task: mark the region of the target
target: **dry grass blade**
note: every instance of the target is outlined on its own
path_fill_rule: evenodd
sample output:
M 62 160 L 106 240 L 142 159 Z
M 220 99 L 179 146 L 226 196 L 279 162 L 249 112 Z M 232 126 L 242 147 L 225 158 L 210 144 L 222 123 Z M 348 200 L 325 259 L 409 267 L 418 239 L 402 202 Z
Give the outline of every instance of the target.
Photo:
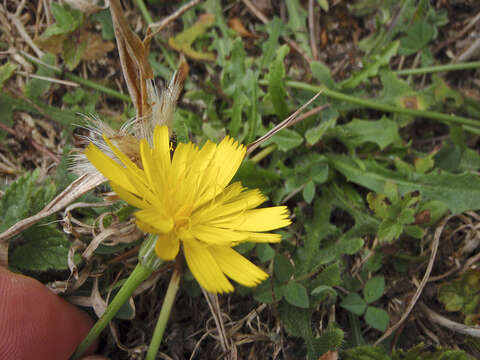
M 322 92 L 319 92 L 313 97 L 298 109 L 291 115 L 286 119 L 269 131 L 264 135 L 255 141 L 247 145 L 247 154 L 251 153 L 263 143 L 274 135 L 281 130 L 295 124 L 297 119 L 303 110 L 311 104 Z
M 453 216 L 449 216 L 442 221 L 438 226 L 435 232 L 433 240 L 431 247 L 431 253 L 429 262 L 423 278 L 408 306 L 404 313 L 398 322 L 389 328 L 374 344 L 377 345 L 387 338 L 389 336 L 403 324 L 410 314 L 418 300 L 424 288 L 427 283 L 431 273 L 437 252 L 439 245 L 441 235 L 446 224 Z
M 480 338 L 480 326 L 469 326 L 464 324 L 458 323 L 446 318 L 432 310 L 424 304 L 420 302 L 419 306 L 422 312 L 427 316 L 429 320 L 439 325 L 447 328 L 452 331 L 463 335 L 475 337 Z
M 223 321 L 222 312 L 220 308 L 217 295 L 209 293 L 205 290 L 201 288 L 203 294 L 206 299 L 216 325 L 220 342 L 221 347 L 224 352 L 230 352 L 230 343 L 228 340 Z

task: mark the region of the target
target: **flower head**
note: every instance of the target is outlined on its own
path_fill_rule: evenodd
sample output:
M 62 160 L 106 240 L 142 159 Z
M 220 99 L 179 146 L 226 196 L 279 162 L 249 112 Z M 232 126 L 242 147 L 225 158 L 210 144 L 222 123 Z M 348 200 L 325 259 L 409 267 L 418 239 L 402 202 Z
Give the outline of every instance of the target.
M 172 156 L 167 126 L 156 126 L 151 145 L 144 138 L 140 142 L 140 164 L 134 163 L 105 137 L 105 141 L 119 161 L 114 160 L 91 143 L 84 153 L 92 164 L 111 182 L 111 186 L 118 196 L 139 210 L 135 214 L 137 224 L 143 231 L 158 235 L 155 249 L 158 256 L 165 260 L 175 259 L 182 244 L 185 259 L 192 273 L 203 288 L 210 292 L 231 292 L 234 288 L 226 276 L 245 286 L 255 286 L 268 277 L 266 273 L 231 248 L 243 242 L 279 242 L 282 236 L 267 232 L 289 225 L 288 211 L 285 206 L 280 206 L 255 209 L 267 199 L 257 190 L 248 190 L 238 182 L 229 184 L 245 156 L 246 148 L 227 136 L 218 145 L 209 141 L 201 148 L 192 143 L 178 144 Z

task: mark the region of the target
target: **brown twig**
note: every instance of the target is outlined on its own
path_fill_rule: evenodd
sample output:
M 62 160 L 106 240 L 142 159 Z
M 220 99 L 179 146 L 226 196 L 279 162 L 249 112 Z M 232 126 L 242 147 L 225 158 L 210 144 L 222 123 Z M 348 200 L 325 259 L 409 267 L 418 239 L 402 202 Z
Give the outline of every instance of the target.
M 436 229 L 431 247 L 431 254 L 429 262 L 423 278 L 403 315 L 398 322 L 389 328 L 373 345 L 377 345 L 389 336 L 396 330 L 400 327 L 410 314 L 418 300 L 430 276 L 438 248 L 441 234 L 442 234 L 444 227 L 448 221 L 452 216 L 448 216 L 450 217 L 445 218 Z
M 316 60 L 318 59 L 318 52 L 316 39 L 315 34 L 315 25 L 314 0 L 309 0 L 308 7 L 308 20 L 310 43 L 312 54 L 313 59 Z
M 163 29 L 169 24 L 182 15 L 187 11 L 193 7 L 201 2 L 201 0 L 191 0 L 191 1 L 177 9 L 175 12 L 158 22 L 150 24 L 149 26 L 152 30 L 152 34 L 151 32 L 150 36 L 154 36 Z

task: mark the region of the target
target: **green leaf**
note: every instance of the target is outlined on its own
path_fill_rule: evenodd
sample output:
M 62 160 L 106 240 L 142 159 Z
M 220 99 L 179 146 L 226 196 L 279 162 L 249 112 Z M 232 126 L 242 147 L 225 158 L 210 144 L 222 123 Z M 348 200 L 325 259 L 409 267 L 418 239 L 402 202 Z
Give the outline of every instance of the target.
M 388 169 L 381 166 L 373 160 L 368 160 L 363 163 L 365 167 L 361 168 L 349 157 L 345 155 L 337 155 L 331 154 L 326 156 L 330 159 L 333 166 L 350 181 L 358 184 L 376 192 L 382 193 L 386 182 L 390 181 L 397 184 L 400 194 L 417 191 L 421 193 L 422 199 L 431 200 L 436 200 L 444 202 L 453 214 L 457 214 L 470 210 L 475 210 L 480 208 L 480 180 L 479 176 L 470 173 L 456 174 L 440 171 L 434 171 L 428 174 L 422 174 L 414 173 L 407 177 L 394 171 Z
M 311 291 L 311 295 L 319 295 L 326 294 L 333 297 L 337 296 L 337 292 L 330 286 L 325 285 L 321 285 L 316 287 Z
M 381 309 L 375 307 L 369 306 L 365 313 L 364 318 L 367 324 L 380 331 L 383 332 L 387 329 L 389 322 L 389 316 L 387 312 Z
M 407 36 L 401 39 L 399 51 L 399 55 L 403 56 L 407 56 L 416 53 L 426 45 L 433 39 L 434 31 L 433 26 L 429 23 L 423 20 L 419 20 L 412 25 L 408 32 Z
M 330 69 L 324 64 L 318 61 L 312 61 L 310 64 L 310 68 L 312 72 L 312 75 L 318 80 L 320 84 L 325 86 L 330 89 L 335 89 L 338 87 L 337 85 L 331 76 Z
M 289 114 L 288 105 L 287 107 L 286 99 L 288 95 L 286 91 L 284 83 L 285 71 L 284 63 L 283 63 L 285 56 L 289 53 L 289 48 L 287 45 L 283 45 L 276 51 L 276 57 L 271 66 L 268 76 L 268 94 L 275 110 L 275 112 L 280 121 L 287 118 Z
M 81 60 L 85 52 L 87 44 L 87 41 L 83 41 L 79 43 L 75 37 L 67 39 L 63 42 L 63 56 L 68 70 L 72 71 L 77 67 Z
M 104 40 L 114 40 L 115 36 L 113 24 L 109 9 L 104 9 L 99 12 L 95 13 L 90 16 L 93 20 L 100 22 L 100 23 L 102 27 L 102 36 Z
M 305 186 L 303 189 L 303 192 L 302 192 L 304 200 L 310 205 L 315 195 L 315 185 L 313 181 L 309 181 Z
M 16 65 L 10 62 L 8 62 L 0 66 L 0 91 L 1 91 L 5 82 L 12 76 L 15 71 L 17 67 Z
M 285 23 L 279 18 L 275 16 L 274 18 L 265 25 L 264 30 L 268 33 L 269 37 L 266 41 L 262 42 L 262 51 L 263 55 L 260 68 L 269 67 L 273 60 L 275 55 L 275 50 L 279 48 L 279 43 L 278 45 L 280 35 L 284 32 L 285 28 Z
M 285 328 L 290 335 L 303 338 L 307 340 L 311 340 L 313 338 L 311 322 L 311 316 L 312 312 L 311 309 L 305 309 L 294 306 L 286 302 L 281 302 L 279 306 L 279 314 Z
M 55 185 L 48 180 L 43 184 L 37 184 L 37 180 L 40 172 L 38 169 L 31 173 L 28 173 L 18 178 L 15 182 L 11 183 L 0 200 L 0 229 L 0 233 L 4 231 L 17 222 L 39 211 L 53 198 L 55 191 Z
M 340 306 L 353 313 L 357 315 L 362 315 L 365 311 L 367 305 L 365 301 L 361 296 L 356 293 L 350 293 L 341 301 Z
M 352 255 L 358 252 L 362 248 L 364 244 L 364 240 L 362 238 L 358 237 L 354 237 L 350 238 L 350 237 L 343 236 L 339 241 L 337 245 L 337 249 L 340 255 L 341 254 L 345 254 Z
M 261 263 L 264 263 L 271 260 L 274 257 L 275 253 L 274 249 L 268 244 L 264 243 L 260 243 L 258 244 L 257 244 L 255 249 L 257 257 L 258 257 Z
M 305 133 L 305 138 L 308 144 L 312 145 L 318 142 L 329 129 L 333 129 L 335 127 L 337 119 L 339 115 L 338 111 L 331 107 L 323 111 L 321 115 L 321 119 L 320 123 L 316 126 L 308 129 Z
M 460 311 L 465 315 L 478 314 L 477 309 L 480 302 L 480 272 L 473 270 L 469 270 L 462 274 L 459 278 L 444 284 L 439 288 L 438 295 L 438 300 L 443 303 L 447 311 Z
M 374 121 L 354 119 L 349 123 L 341 126 L 337 126 L 328 132 L 329 135 L 332 135 L 337 137 L 351 149 L 368 142 L 376 143 L 381 150 L 392 144 L 397 144 L 401 142 L 401 139 L 398 132 L 398 126 L 396 122 L 389 119 L 384 116 L 380 120 Z
M 281 285 L 271 279 L 267 279 L 255 288 L 253 294 L 255 300 L 267 304 L 272 304 L 275 299 L 276 302 L 280 302 L 283 299 L 284 285 Z M 272 286 L 272 282 L 274 283 Z
M 322 332 L 320 336 L 315 338 L 313 342 L 312 346 L 314 353 L 309 353 L 309 358 L 314 359 L 323 359 L 320 357 L 328 351 L 335 351 L 339 349 L 342 345 L 345 335 L 343 331 L 335 326 L 330 326 L 326 330 Z
M 274 143 L 278 145 L 279 150 L 284 151 L 288 151 L 297 147 L 303 143 L 303 137 L 293 130 L 289 129 L 283 129 L 277 133 L 271 138 L 265 142 L 263 146 L 266 146 L 270 144 Z
M 52 83 L 48 81 L 41 79 L 34 78 L 30 78 L 27 83 L 25 90 L 26 96 L 31 99 L 35 99 L 39 98 L 50 88 Z M 55 70 L 43 65 L 39 65 L 35 74 L 39 76 L 48 77 L 55 77 Z M 47 52 L 42 58 L 42 62 L 49 65 L 55 65 L 56 60 L 56 56 Z
M 293 265 L 292 265 L 287 257 L 281 254 L 276 254 L 274 260 L 274 271 L 276 279 L 280 281 L 281 282 L 286 282 L 289 280 L 293 273 Z
M 304 308 L 308 308 L 310 303 L 307 291 L 305 287 L 299 283 L 294 281 L 290 281 L 284 288 L 284 296 L 286 301 L 293 305 L 297 307 Z
M 9 264 L 11 267 L 23 270 L 36 271 L 59 270 L 63 270 L 68 269 L 68 253 L 71 243 L 62 232 L 55 228 L 55 226 L 36 225 L 23 232 L 21 236 L 25 242 L 14 248 L 9 256 Z
M 80 10 L 73 9 L 68 5 L 62 6 L 55 2 L 51 4 L 51 11 L 54 17 L 55 17 L 56 23 L 48 28 L 41 36 L 45 38 L 52 36 L 52 35 L 67 34 L 77 29 L 83 22 L 83 14 Z
M 364 70 L 363 70 L 358 73 L 354 74 L 348 79 L 339 84 L 344 88 L 355 88 L 370 77 L 377 76 L 379 71 L 380 67 L 389 65 L 390 59 L 395 56 L 398 50 L 400 44 L 398 41 L 394 41 L 387 46 L 379 55 L 373 57 L 372 62 L 366 65 Z
M 385 285 L 385 280 L 383 276 L 375 276 L 368 280 L 365 285 L 363 292 L 364 298 L 367 303 L 371 303 L 379 299 L 383 296 Z

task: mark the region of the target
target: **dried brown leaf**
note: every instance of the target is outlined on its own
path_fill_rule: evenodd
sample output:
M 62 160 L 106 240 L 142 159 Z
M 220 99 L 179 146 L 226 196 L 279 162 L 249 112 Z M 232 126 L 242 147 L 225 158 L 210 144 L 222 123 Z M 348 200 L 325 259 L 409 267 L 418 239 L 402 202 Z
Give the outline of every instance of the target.
M 231 29 L 238 33 L 240 36 L 245 37 L 257 38 L 258 36 L 255 34 L 247 30 L 242 23 L 240 18 L 236 17 L 230 19 L 228 23 Z

